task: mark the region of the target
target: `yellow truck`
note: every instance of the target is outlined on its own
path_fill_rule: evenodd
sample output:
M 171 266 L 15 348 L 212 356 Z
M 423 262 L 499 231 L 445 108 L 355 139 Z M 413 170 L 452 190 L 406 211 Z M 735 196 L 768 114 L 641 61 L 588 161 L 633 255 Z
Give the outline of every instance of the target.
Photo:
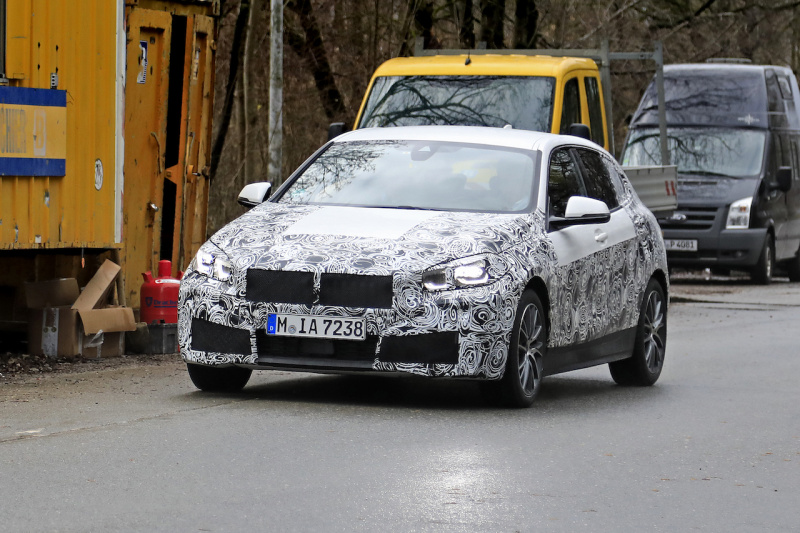
M 663 61 L 660 43 L 656 43 L 655 52 L 612 53 L 605 42 L 600 50 L 424 50 L 418 44 L 414 57 L 393 58 L 383 63 L 373 74 L 354 124 L 354 129 L 411 125 L 474 125 L 494 127 L 506 127 L 580 136 L 591 140 L 613 153 L 614 147 L 613 130 L 610 126 L 611 108 L 609 63 L 613 60 L 654 60 L 660 74 Z M 669 212 L 676 207 L 675 167 L 668 165 L 668 154 L 662 150 L 662 167 L 626 167 L 626 172 L 644 203 L 655 212 Z M 333 123 L 329 130 L 329 139 L 344 131 L 344 123 Z
M 567 134 L 576 123 L 588 126 L 590 139 L 609 150 L 610 144 L 599 70 L 595 62 L 586 58 L 525 55 L 467 54 L 396 58 L 383 63 L 374 73 L 355 122 L 355 128 L 434 124 L 473 125 L 500 127 L 509 125 L 513 128 Z
M 122 266 L 118 289 L 120 302 L 138 309 L 142 272 L 155 269 L 161 259 L 172 260 L 173 275 L 186 266 L 206 238 L 212 110 L 214 89 L 214 61 L 220 11 L 218 0 L 0 0 L 0 340 L 8 330 L 24 330 L 25 306 L 20 290 L 24 283 L 59 278 L 76 278 L 83 287 L 107 257 Z

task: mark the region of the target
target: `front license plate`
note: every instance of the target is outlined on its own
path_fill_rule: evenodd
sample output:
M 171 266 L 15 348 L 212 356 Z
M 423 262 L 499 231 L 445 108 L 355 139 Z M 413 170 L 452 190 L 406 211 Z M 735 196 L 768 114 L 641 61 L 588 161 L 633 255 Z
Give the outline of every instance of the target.
M 280 314 L 271 314 L 268 316 L 267 331 L 268 335 L 338 339 L 364 340 L 366 336 L 365 320 L 361 318 L 325 317 L 302 315 Z
M 697 240 L 679 239 L 666 239 L 665 241 L 666 251 L 679 251 L 696 252 L 698 248 L 697 247 Z

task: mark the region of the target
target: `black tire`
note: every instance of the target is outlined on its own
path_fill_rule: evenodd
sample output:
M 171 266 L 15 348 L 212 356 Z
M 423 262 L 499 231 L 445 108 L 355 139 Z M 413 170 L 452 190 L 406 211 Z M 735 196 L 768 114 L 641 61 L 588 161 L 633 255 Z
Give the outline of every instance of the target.
M 751 272 L 751 279 L 753 283 L 761 285 L 767 285 L 771 283 L 773 274 L 775 260 L 774 245 L 772 237 L 768 234 L 761 252 L 758 262 Z
M 488 400 L 510 407 L 530 407 L 541 389 L 543 362 L 547 348 L 547 326 L 544 308 L 538 295 L 533 290 L 526 290 L 520 299 L 514 323 L 504 375 L 500 380 L 483 382 L 482 389 Z
M 202 365 L 187 363 L 187 369 L 190 377 L 193 383 L 198 389 L 209 392 L 236 392 L 241 390 L 247 383 L 252 373 L 251 369 L 232 366 L 226 367 L 219 367 Z
M 612 378 L 618 385 L 635 386 L 649 386 L 654 384 L 658 379 L 663 368 L 666 347 L 667 333 L 667 303 L 664 291 L 660 284 L 655 279 L 651 279 L 647 286 L 641 307 L 632 356 L 626 359 L 609 363 L 609 368 Z
M 800 250 L 799 250 L 792 259 L 790 259 L 787 265 L 788 277 L 791 282 L 800 282 Z

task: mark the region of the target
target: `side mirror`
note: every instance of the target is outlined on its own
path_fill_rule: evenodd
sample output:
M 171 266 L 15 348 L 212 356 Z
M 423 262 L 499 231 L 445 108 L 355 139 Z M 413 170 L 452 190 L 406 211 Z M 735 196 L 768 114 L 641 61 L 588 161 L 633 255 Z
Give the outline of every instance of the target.
M 238 203 L 244 207 L 251 208 L 263 203 L 268 197 L 272 186 L 270 182 L 257 182 L 246 185 L 239 194 Z
M 591 134 L 589 126 L 581 123 L 574 123 L 569 126 L 567 131 L 568 135 L 570 135 L 586 139 L 587 140 L 591 140 Z
M 783 192 L 787 192 L 791 189 L 792 183 L 792 168 L 787 166 L 783 166 L 778 169 L 776 176 L 777 188 Z
M 328 134 L 328 141 L 344 133 L 345 131 L 345 122 L 334 122 L 329 125 Z
M 565 211 L 565 217 L 551 217 L 549 221 L 552 228 L 557 229 L 573 225 L 594 224 L 607 223 L 610 219 L 610 212 L 607 205 L 603 202 L 599 200 L 591 198 L 579 196 L 574 196 L 569 198 Z

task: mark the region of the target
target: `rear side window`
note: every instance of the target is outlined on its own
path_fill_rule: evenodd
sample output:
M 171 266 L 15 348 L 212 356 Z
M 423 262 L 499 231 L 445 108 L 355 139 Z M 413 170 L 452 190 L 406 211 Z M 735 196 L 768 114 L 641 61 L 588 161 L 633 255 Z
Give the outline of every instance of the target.
M 560 129 L 561 134 L 567 133 L 569 126 L 572 124 L 581 122 L 580 98 L 578 80 L 576 77 L 566 82 L 564 89 L 561 124 Z
M 592 150 L 582 148 L 578 148 L 576 151 L 580 160 L 583 180 L 586 190 L 586 196 L 605 202 L 609 209 L 613 209 L 619 206 L 619 201 L 616 187 L 612 181 L 612 178 L 601 154 Z
M 598 80 L 592 77 L 588 77 L 584 79 L 585 83 L 585 88 L 587 100 L 592 141 L 603 147 L 605 141 L 604 134 L 604 130 L 602 120 L 602 112 Z
M 549 169 L 548 190 L 549 212 L 551 216 L 564 217 L 567 203 L 571 196 L 586 196 L 586 192 L 580 180 L 577 167 L 568 148 L 555 150 L 551 156 Z

